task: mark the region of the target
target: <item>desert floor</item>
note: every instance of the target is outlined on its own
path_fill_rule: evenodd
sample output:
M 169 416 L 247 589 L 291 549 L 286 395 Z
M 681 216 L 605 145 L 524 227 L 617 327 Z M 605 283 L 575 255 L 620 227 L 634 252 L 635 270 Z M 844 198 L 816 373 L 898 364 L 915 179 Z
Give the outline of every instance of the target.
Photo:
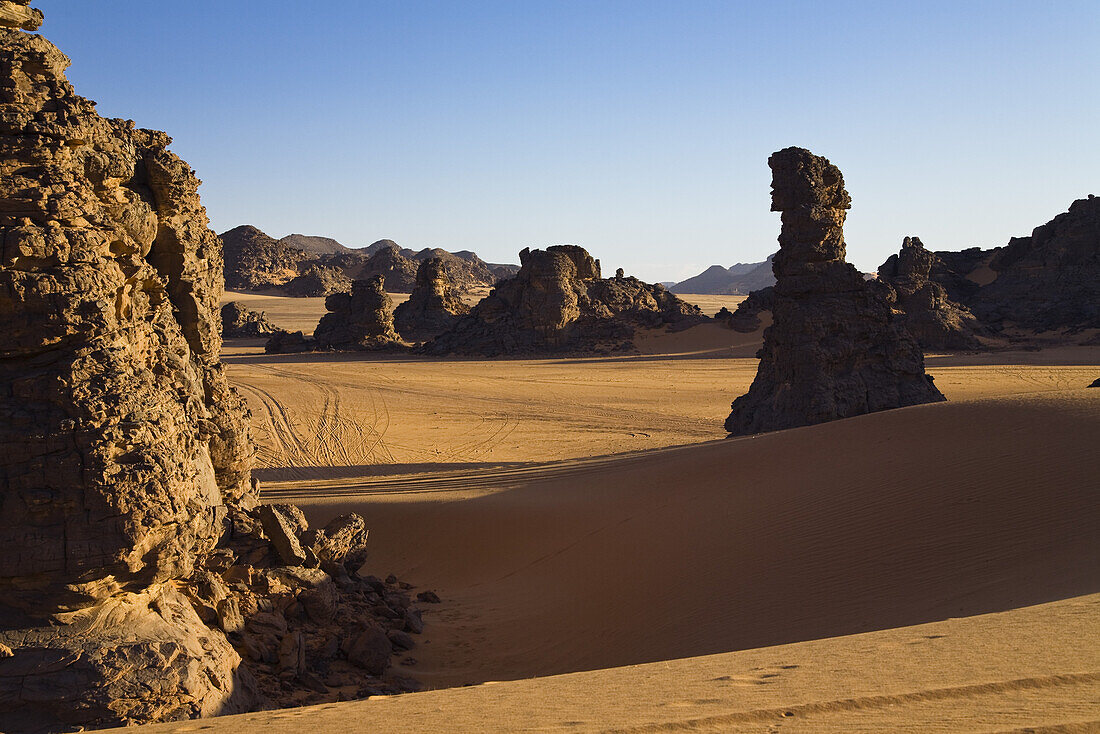
M 425 605 L 428 628 L 407 663 L 396 668 L 432 687 L 517 681 L 343 705 L 344 716 L 419 728 L 477 731 L 477 720 L 453 717 L 470 706 L 489 728 L 786 731 L 980 731 L 1063 724 L 1100 727 L 1100 602 L 1100 548 L 1100 389 L 1084 388 L 1100 375 L 1100 347 L 928 356 L 928 369 L 950 401 L 729 441 L 720 428 L 730 401 L 749 387 L 761 337 L 707 325 L 676 334 L 652 333 L 639 342 L 643 354 L 610 358 L 494 361 L 365 355 L 262 355 L 262 341 L 233 341 L 224 350 L 231 380 L 250 401 L 265 499 L 299 503 L 316 524 L 347 510 L 364 514 L 371 529 L 368 573 L 396 575 L 443 598 L 441 606 Z M 279 325 L 310 330 L 319 298 L 254 303 Z M 289 712 L 261 715 L 265 727 L 302 721 Z

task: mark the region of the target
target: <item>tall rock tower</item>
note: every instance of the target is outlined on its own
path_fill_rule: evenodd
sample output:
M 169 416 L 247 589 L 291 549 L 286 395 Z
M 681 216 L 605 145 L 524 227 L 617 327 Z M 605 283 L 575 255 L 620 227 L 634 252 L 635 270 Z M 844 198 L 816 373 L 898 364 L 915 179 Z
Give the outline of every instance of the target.
M 781 247 L 772 264 L 777 280 L 774 290 L 773 323 L 765 332 L 758 371 L 748 393 L 736 399 L 724 427 L 734 436 L 814 424 L 892 408 L 945 400 L 924 370 L 923 353 L 891 307 L 892 289 L 874 281 L 866 281 L 855 267 L 845 262 L 844 222 L 851 203 L 840 170 L 826 159 L 793 146 L 775 153 L 768 159 L 772 172 L 772 210 L 782 212 Z

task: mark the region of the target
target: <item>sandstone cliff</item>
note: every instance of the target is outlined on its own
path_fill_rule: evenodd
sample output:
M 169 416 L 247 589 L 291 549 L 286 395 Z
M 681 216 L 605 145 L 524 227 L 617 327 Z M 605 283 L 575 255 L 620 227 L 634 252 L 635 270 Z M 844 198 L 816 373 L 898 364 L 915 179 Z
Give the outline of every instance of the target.
M 773 261 L 777 281 L 772 294 L 773 324 L 765 330 L 758 371 L 748 393 L 736 399 L 724 427 L 735 435 L 797 427 L 897 407 L 945 400 L 924 371 L 923 353 L 892 308 L 893 292 L 878 281 L 865 281 L 861 273 L 845 261 L 843 225 L 851 201 L 837 166 L 801 148 L 786 148 L 768 158 L 772 173 L 772 210 L 782 212 L 780 249 Z
M 632 277 L 601 278 L 599 264 L 580 246 L 562 245 L 540 250 L 525 250 L 520 253 L 521 269 L 515 277 L 502 282 L 466 316 L 459 320 L 453 328 L 423 346 L 423 351 L 432 354 L 476 354 L 492 356 L 544 353 L 604 353 L 632 349 L 635 329 L 665 327 L 684 328 L 707 319 L 698 308 L 682 301 L 659 285 L 650 285 Z

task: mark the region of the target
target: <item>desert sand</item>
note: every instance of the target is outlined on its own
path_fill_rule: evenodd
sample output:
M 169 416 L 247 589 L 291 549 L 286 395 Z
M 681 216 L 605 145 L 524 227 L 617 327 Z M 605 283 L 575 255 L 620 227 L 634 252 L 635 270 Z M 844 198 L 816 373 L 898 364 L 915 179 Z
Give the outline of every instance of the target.
M 519 726 L 560 729 L 571 716 L 582 722 L 573 728 L 644 730 L 699 719 L 703 730 L 765 730 L 771 715 L 744 712 L 796 706 L 795 720 L 813 713 L 811 730 L 854 730 L 864 705 L 823 703 L 875 697 L 867 727 L 969 731 L 980 719 L 941 719 L 945 710 L 999 711 L 991 728 L 1099 719 L 1100 643 L 1073 625 L 1098 628 L 1097 598 L 950 623 L 952 643 L 906 626 L 1000 612 L 1091 594 L 1100 589 L 1100 455 L 1100 390 L 1084 388 L 1100 373 L 1100 347 L 928 356 L 929 370 L 950 402 L 889 411 L 811 427 L 727 440 L 720 428 L 730 400 L 748 389 L 761 337 L 704 325 L 684 332 L 646 334 L 638 341 L 643 354 L 604 358 L 490 361 L 346 354 L 262 355 L 257 342 L 227 342 L 228 375 L 252 406 L 265 500 L 297 502 L 317 524 L 348 510 L 364 514 L 371 530 L 369 572 L 396 575 L 443 597 L 443 605 L 427 605 L 425 638 L 397 670 L 436 688 L 592 671 L 584 676 L 431 693 L 353 710 L 369 720 L 431 722 L 432 711 L 496 705 Z M 656 687 L 639 709 L 566 704 L 595 688 L 611 701 L 639 675 Z M 789 643 L 801 672 L 791 675 L 776 664 Z M 738 683 L 705 688 L 731 665 Z M 1002 634 L 1000 625 L 1018 621 L 1019 640 Z M 967 703 L 934 691 L 960 688 Z M 752 668 L 777 674 L 754 682 Z M 516 712 L 533 700 L 555 702 Z M 1073 654 L 1054 654 L 1061 639 Z

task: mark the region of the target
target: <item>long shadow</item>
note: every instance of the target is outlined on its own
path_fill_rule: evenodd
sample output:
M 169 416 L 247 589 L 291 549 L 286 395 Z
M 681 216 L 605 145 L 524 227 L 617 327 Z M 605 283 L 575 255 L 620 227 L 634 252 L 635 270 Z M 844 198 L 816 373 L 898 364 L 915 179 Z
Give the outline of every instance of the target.
M 537 465 L 537 462 L 507 462 L 461 463 L 418 463 L 330 466 L 306 466 L 254 468 L 251 475 L 259 481 L 333 480 L 338 479 L 393 477 L 451 472 L 475 473 L 479 471 L 522 468 Z

